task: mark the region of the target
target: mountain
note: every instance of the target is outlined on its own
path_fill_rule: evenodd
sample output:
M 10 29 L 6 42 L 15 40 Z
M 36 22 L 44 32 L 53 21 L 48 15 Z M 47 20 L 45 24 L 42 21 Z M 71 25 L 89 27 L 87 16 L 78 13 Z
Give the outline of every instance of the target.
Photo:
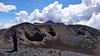
M 48 21 L 44 22 L 46 23 L 51 24 L 54 24 L 54 22 L 50 20 Z
M 99 42 L 100 44 L 99 38 L 100 40 L 99 36 L 100 38 L 100 32 L 99 30 L 88 26 L 82 25 L 65 25 L 62 23 L 55 23 L 51 21 L 46 21 L 48 22 L 36 24 L 32 24 L 27 22 L 16 25 L 13 26 L 7 29 L 4 29 L 0 30 L 0 47 L 1 45 L 0 49 L 10 48 L 10 50 L 12 46 L 14 49 L 18 48 L 18 49 L 28 47 L 40 47 L 44 49 L 46 48 L 50 48 L 59 49 L 60 52 L 62 48 L 63 50 L 64 48 L 64 50 L 78 53 L 85 54 L 83 55 L 88 54 L 93 55 L 100 56 L 99 52 L 100 50 L 99 46 L 100 48 Z M 12 50 L 14 51 L 16 50 Z M 20 47 L 17 47 L 18 46 Z

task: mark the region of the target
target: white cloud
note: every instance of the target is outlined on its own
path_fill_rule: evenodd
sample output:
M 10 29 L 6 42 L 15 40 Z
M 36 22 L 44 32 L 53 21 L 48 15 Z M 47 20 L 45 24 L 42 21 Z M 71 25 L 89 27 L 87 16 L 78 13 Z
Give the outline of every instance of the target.
M 100 12 L 99 14 L 95 15 L 97 14 L 93 14 L 91 18 L 89 20 L 85 21 L 81 21 L 76 24 L 82 24 L 90 26 L 95 28 L 100 29 L 100 24 L 99 26 L 100 22 Z
M 27 17 L 31 19 L 27 19 L 23 18 L 22 21 L 28 20 L 28 22 L 33 22 L 31 23 L 38 22 L 44 22 L 50 20 L 52 20 L 54 22 L 61 22 L 67 24 L 81 24 L 90 26 L 96 28 L 100 29 L 99 22 L 100 24 L 99 16 L 98 16 L 100 13 L 100 1 L 98 0 L 81 0 L 83 1 L 79 4 L 71 5 L 71 3 L 68 7 L 62 8 L 63 5 L 58 2 L 57 1 L 52 4 L 50 4 L 42 9 L 41 12 L 39 9 L 35 9 L 29 16 L 29 13 Z M 20 16 L 20 18 L 22 17 L 24 16 Z
M 10 22 L 8 23 L 0 23 L 0 29 L 5 29 L 17 24 Z
M 62 13 L 62 4 L 59 4 L 57 1 L 52 4 L 51 4 L 43 8 L 43 10 L 40 12 L 40 10 L 39 9 L 36 9 L 27 17 L 30 18 L 28 21 L 34 23 L 34 22 L 44 22 L 49 20 L 51 20 L 55 22 L 61 22 L 62 19 L 61 18 L 62 18 L 61 12 Z M 21 19 L 22 21 L 25 21 L 27 19 L 23 18 L 23 16 L 20 15 L 20 16 L 16 16 Z M 20 20 L 17 20 L 17 21 L 20 21 Z M 19 14 L 21 13 L 19 12 Z M 25 14 L 24 17 L 25 17 Z M 22 19 L 21 18 L 22 18 Z
M 44 17 L 43 13 L 39 13 L 41 12 L 37 9 L 36 9 L 31 13 L 30 18 L 32 19 L 29 21 L 34 23 L 35 22 L 42 22 L 46 21 L 45 17 Z
M 6 5 L 2 3 L 0 3 L 0 12 L 8 12 L 14 10 L 16 10 L 16 6 L 14 5 Z
M 95 28 L 100 29 L 100 24 L 99 26 L 100 22 L 100 19 L 99 21 L 100 15 L 100 0 L 81 0 L 83 1 L 79 4 L 75 4 L 73 5 L 71 4 L 67 7 L 62 8 L 63 5 L 58 2 L 57 1 L 51 4 L 50 4 L 42 9 L 42 10 L 37 9 L 33 10 L 33 12 L 29 14 L 27 11 L 20 11 L 20 12 L 15 15 L 17 15 L 16 20 L 16 22 L 20 23 L 23 22 L 31 22 L 32 23 L 37 22 L 41 22 L 41 23 L 46 21 L 51 20 L 54 22 L 59 22 L 67 24 L 81 24 L 90 26 Z
M 16 20 L 16 23 L 27 22 L 31 21 L 30 20 L 30 19 L 29 15 L 27 11 L 21 11 L 18 13 L 16 13 L 16 17 L 17 16 L 15 20 Z

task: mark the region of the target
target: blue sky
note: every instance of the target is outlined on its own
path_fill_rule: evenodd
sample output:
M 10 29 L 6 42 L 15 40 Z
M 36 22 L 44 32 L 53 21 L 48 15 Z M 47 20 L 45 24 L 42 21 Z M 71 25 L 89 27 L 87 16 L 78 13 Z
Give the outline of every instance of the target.
M 56 1 L 57 1 L 63 5 L 63 7 L 66 7 L 70 4 L 77 4 L 81 3 L 81 0 L 0 0 L 0 2 L 5 4 L 6 5 L 10 5 L 8 4 L 13 5 L 17 6 L 16 7 L 16 10 L 8 12 L 0 12 L 0 22 L 4 22 L 2 23 L 7 22 L 8 22 L 12 19 L 15 19 L 16 15 L 16 13 L 17 13 L 23 10 L 27 11 L 28 13 L 32 13 L 31 12 L 35 10 L 33 9 L 37 9 L 42 10 L 43 8 L 44 7 L 55 2 Z
M 47 21 L 50 20 L 54 22 L 63 23 L 67 25 L 70 24 L 80 24 L 89 26 L 100 29 L 100 24 L 99 26 L 100 22 L 100 0 L 0 0 L 0 29 L 5 28 L 7 28 L 16 24 L 23 23 L 21 22 L 25 22 L 36 23 L 34 22 L 42 23 Z

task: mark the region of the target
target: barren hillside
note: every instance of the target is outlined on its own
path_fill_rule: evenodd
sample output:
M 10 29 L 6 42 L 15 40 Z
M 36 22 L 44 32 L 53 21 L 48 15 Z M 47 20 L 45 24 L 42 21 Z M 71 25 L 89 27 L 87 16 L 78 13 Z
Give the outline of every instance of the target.
M 97 46 L 99 46 L 98 43 L 100 42 L 99 39 L 100 34 L 99 30 L 83 25 L 65 25 L 61 23 L 45 22 L 47 23 L 37 24 L 39 23 L 33 24 L 29 23 L 25 22 L 26 23 L 22 23 L 11 27 L 12 28 L 4 29 L 0 30 L 0 56 L 90 56 L 88 55 L 92 56 L 92 54 L 96 53 L 91 51 L 93 50 L 98 50 L 98 52 L 96 51 L 98 56 L 99 56 L 99 52 L 100 48 Z M 12 38 L 14 33 L 15 33 L 16 30 L 16 32 L 17 44 L 18 51 L 10 53 L 5 52 L 5 51 L 9 51 L 13 49 L 14 43 L 14 39 Z M 36 33 L 35 30 L 38 30 L 38 32 L 37 36 L 34 35 Z M 36 37 L 39 36 L 42 36 L 40 37 Z

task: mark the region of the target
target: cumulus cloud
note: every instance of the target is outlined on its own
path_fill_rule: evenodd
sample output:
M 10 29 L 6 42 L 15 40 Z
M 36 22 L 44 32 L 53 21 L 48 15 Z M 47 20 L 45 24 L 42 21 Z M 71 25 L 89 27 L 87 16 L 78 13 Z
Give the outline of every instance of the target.
M 8 11 L 16 10 L 16 6 L 14 5 L 5 5 L 4 3 L 0 3 L 0 12 L 10 12 Z
M 51 20 L 55 22 L 61 22 L 62 19 L 62 4 L 59 4 L 59 2 L 56 1 L 56 2 L 54 2 L 53 4 L 51 4 L 43 8 L 43 10 L 36 9 L 30 15 L 28 15 L 28 18 L 30 18 L 28 21 L 34 23 L 34 22 L 39 22 L 40 23 L 41 22 L 42 23 L 42 22 L 45 22 L 49 20 Z M 26 20 L 27 21 L 25 18 L 21 18 L 21 14 L 20 17 L 18 16 L 21 20 Z M 24 17 L 26 16 L 24 15 Z M 19 12 L 20 13 L 20 12 Z M 24 14 L 25 14 L 25 13 Z M 22 17 L 23 17 L 23 16 Z
M 32 12 L 30 17 L 31 17 L 32 20 L 30 20 L 34 22 L 35 21 L 39 21 L 44 22 L 50 20 L 54 21 L 55 22 L 61 22 L 61 18 L 62 14 L 61 16 L 62 11 L 61 13 L 62 9 L 61 10 L 62 6 L 63 5 L 59 4 L 57 1 L 55 2 L 54 3 L 47 6 L 43 8 L 44 9 L 40 12 L 41 11 L 37 9 Z
M 26 22 L 29 22 L 30 20 L 30 19 L 29 15 L 27 11 L 21 11 L 18 13 L 16 13 L 16 19 L 15 17 L 16 23 Z
M 10 22 L 8 23 L 0 23 L 0 29 L 5 29 L 17 24 Z
M 66 7 L 62 8 L 63 5 L 58 2 L 57 1 L 52 4 L 50 4 L 47 6 L 43 8 L 44 9 L 40 11 L 39 9 L 35 9 L 29 16 L 29 13 L 27 17 L 26 16 L 25 14 L 24 17 L 28 18 L 30 17 L 30 19 L 28 19 L 22 18 L 22 21 L 26 21 L 34 23 L 35 22 L 44 22 L 50 20 L 52 20 L 54 22 L 58 22 L 66 24 L 81 24 L 90 26 L 95 28 L 100 29 L 99 23 L 100 23 L 99 17 L 100 13 L 100 1 L 98 0 L 81 0 L 83 1 L 79 4 L 72 5 L 71 3 L 68 7 Z M 19 18 L 23 17 L 24 16 L 20 16 Z
M 66 25 L 71 24 L 81 24 L 90 26 L 95 28 L 100 29 L 100 24 L 99 26 L 100 22 L 100 19 L 99 21 L 100 15 L 100 0 L 81 0 L 83 1 L 79 4 L 73 4 L 75 5 L 70 4 L 68 7 L 64 7 L 64 9 L 62 4 L 61 4 L 57 1 L 53 2 L 55 3 L 50 4 L 42 9 L 43 10 L 36 9 L 32 11 L 34 12 L 30 13 L 26 12 L 28 11 L 21 11 L 15 14 L 17 15 L 16 19 L 16 22 L 20 23 L 23 22 L 29 22 L 33 23 L 37 22 L 41 23 L 45 22 L 49 20 L 52 20 L 54 22 L 58 22 L 66 24 Z

